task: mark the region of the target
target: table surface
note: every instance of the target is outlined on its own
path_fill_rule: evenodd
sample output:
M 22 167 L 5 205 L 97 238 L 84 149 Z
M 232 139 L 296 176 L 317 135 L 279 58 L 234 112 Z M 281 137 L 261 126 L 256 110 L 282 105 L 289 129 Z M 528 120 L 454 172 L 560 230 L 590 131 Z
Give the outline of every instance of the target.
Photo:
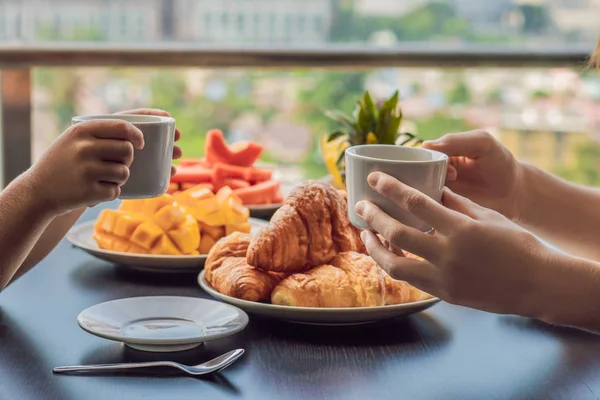
M 237 335 L 209 343 L 195 350 L 169 355 L 138 352 L 120 344 L 89 335 L 78 327 L 75 316 L 86 307 L 108 300 L 141 295 L 181 295 L 209 298 L 197 285 L 195 275 L 158 276 L 130 272 L 95 259 L 63 242 L 43 262 L 0 294 L 0 399 L 35 400 L 105 399 L 262 399 L 361 399 L 598 399 L 600 395 L 600 337 L 569 329 L 553 327 L 519 317 L 494 315 L 441 303 L 427 311 L 404 319 L 357 327 L 313 327 L 252 317 L 249 326 Z M 171 358 L 185 363 L 196 364 L 237 347 L 245 348 L 247 352 L 239 361 L 221 373 L 208 378 L 130 374 L 87 375 L 53 375 L 51 368 L 60 365 L 136 361 Z M 93 218 L 98 210 L 90 210 L 83 219 Z

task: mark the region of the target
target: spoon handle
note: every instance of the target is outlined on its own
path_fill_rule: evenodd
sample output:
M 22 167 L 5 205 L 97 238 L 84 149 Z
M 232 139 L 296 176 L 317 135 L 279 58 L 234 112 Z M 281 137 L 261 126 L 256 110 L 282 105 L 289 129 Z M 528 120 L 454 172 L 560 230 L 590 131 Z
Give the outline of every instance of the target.
M 118 370 L 155 367 L 162 367 L 166 366 L 170 367 L 174 367 L 173 363 L 169 362 L 139 362 L 137 363 L 125 363 L 103 364 L 82 365 L 78 366 L 65 366 L 57 367 L 53 368 L 53 372 L 58 373 L 69 372 L 92 371 L 96 371 L 100 370 L 105 371 Z

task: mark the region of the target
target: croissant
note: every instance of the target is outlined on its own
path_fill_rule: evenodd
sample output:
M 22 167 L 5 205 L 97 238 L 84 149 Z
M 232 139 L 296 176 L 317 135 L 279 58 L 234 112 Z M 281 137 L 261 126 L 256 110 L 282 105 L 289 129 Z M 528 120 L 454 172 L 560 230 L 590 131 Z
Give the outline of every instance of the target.
M 406 282 L 393 279 L 385 272 L 386 296 L 386 305 L 394 305 L 420 301 L 434 297 L 422 291 Z
M 220 293 L 229 296 L 244 300 L 257 302 L 262 301 L 268 301 L 271 294 L 276 285 L 281 281 L 282 277 L 276 274 L 266 272 L 255 268 L 247 264 L 245 257 L 227 257 L 221 264 L 218 269 L 214 270 L 207 281 L 212 287 Z
M 386 284 L 383 270 L 369 257 L 355 252 L 345 252 L 339 254 L 332 259 L 330 264 L 322 265 L 303 273 L 297 273 L 289 276 L 280 282 L 274 289 L 271 296 L 272 304 L 302 307 L 360 307 L 381 306 L 385 305 L 386 293 Z
M 263 228 L 253 239 L 248 249 L 247 260 L 249 264 L 261 269 L 280 272 L 302 272 L 314 267 L 330 263 L 337 253 L 350 251 L 367 252 L 361 240 L 359 230 L 352 226 L 347 215 L 347 203 L 344 195 L 325 182 L 308 181 L 296 187 L 287 198 L 283 206 L 276 211 L 267 227 Z
M 231 257 L 245 257 L 252 236 L 248 233 L 234 232 L 229 235 L 221 238 L 215 243 L 209 252 L 205 264 L 205 279 L 210 283 L 212 272 L 220 267 L 224 260 Z
M 394 279 L 386 273 L 384 271 L 387 290 L 386 304 L 389 305 L 401 304 L 425 300 L 433 297 L 433 296 L 411 285 L 407 282 Z M 411 253 L 404 251 L 403 252 L 407 258 L 411 258 L 422 261 L 422 258 Z
M 281 274 L 268 272 L 257 269 L 247 264 L 245 256 L 252 235 L 239 232 L 235 232 L 216 242 L 209 253 L 205 265 L 205 280 L 217 291 L 225 295 L 249 301 L 264 301 L 269 300 L 273 288 L 285 277 Z

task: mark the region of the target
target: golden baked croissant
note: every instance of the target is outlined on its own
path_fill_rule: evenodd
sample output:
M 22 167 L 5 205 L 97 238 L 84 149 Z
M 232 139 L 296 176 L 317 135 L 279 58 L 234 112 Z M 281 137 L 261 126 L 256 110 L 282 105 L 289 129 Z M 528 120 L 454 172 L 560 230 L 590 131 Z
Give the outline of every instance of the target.
M 352 226 L 347 215 L 347 202 L 344 195 L 325 182 L 308 181 L 296 187 L 287 198 L 283 206 L 273 215 L 268 226 L 260 231 L 253 239 L 248 249 L 247 260 L 249 264 L 261 269 L 280 272 L 299 272 L 328 263 L 340 252 L 355 251 L 364 253 L 366 251 L 358 229 Z
M 387 293 L 386 304 L 388 305 L 401 304 L 425 300 L 433 297 L 433 296 L 409 284 L 408 282 L 396 280 L 384 272 L 385 273 L 385 277 L 387 289 Z M 422 258 L 411 253 L 404 251 L 403 252 L 407 258 L 411 258 L 422 261 Z
M 210 283 L 212 273 L 215 269 L 219 268 L 226 258 L 237 257 L 245 257 L 252 237 L 249 233 L 235 232 L 218 240 L 213 246 L 209 252 L 205 264 L 205 278 Z
M 302 307 L 360 307 L 381 306 L 385 305 L 386 293 L 386 285 L 384 271 L 368 256 L 354 252 L 343 252 L 335 256 L 331 261 L 331 265 L 324 265 L 316 267 L 305 273 L 298 273 L 288 276 L 275 287 L 271 296 L 272 304 Z
M 283 277 L 277 274 L 267 272 L 260 270 L 248 265 L 245 257 L 229 257 L 224 259 L 217 269 L 213 270 L 207 282 L 216 290 L 220 293 L 229 296 L 244 300 L 257 302 L 268 300 L 275 286 L 280 282 Z
M 285 277 L 281 274 L 268 272 L 257 269 L 247 264 L 245 255 L 251 238 L 251 234 L 235 232 L 216 242 L 210 251 L 205 264 L 205 279 L 214 289 L 223 294 L 248 301 L 263 301 L 268 300 L 274 287 Z
M 384 272 L 385 276 L 386 290 L 386 305 L 394 305 L 420 301 L 434 297 L 427 293 L 411 285 L 407 282 L 394 279 Z

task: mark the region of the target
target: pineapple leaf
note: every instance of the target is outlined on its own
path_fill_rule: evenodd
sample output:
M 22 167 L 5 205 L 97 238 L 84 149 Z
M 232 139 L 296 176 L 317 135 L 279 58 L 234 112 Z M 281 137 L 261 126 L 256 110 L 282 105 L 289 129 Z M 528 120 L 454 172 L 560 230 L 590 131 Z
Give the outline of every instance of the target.
M 345 133 L 340 131 L 336 131 L 329 134 L 329 136 L 327 138 L 327 142 L 330 142 L 340 137 L 348 135 Z
M 400 127 L 402 121 L 402 117 L 393 117 L 389 124 L 386 128 L 385 135 L 383 143 L 388 144 L 394 144 L 398 134 L 398 131 Z
M 399 98 L 399 94 L 398 90 L 396 90 L 393 96 L 389 99 L 388 99 L 384 105 L 384 108 L 386 105 L 388 109 L 389 108 L 395 115 L 397 107 Z
M 325 116 L 343 125 L 344 125 L 351 130 L 356 130 L 357 128 L 355 122 L 352 120 L 353 119 L 341 111 L 337 110 L 328 110 L 326 111 L 325 112 Z
M 367 91 L 366 91 L 363 97 L 363 105 L 373 117 L 374 121 L 377 117 L 377 108 L 371 97 L 369 92 Z
M 377 134 L 379 143 L 386 144 L 394 144 L 397 136 L 398 130 L 401 124 L 402 116 L 397 110 L 399 95 L 398 91 L 395 91 L 394 95 L 382 104 L 379 114 L 379 117 L 377 129 Z
M 345 159 L 345 151 L 346 150 L 342 151 L 338 158 L 336 162 L 336 166 L 337 165 L 339 166 Z
M 370 95 L 368 91 L 365 91 L 364 95 L 357 106 L 358 112 L 357 124 L 359 128 L 362 135 L 366 137 L 367 134 L 373 130 L 376 119 L 376 110 Z

